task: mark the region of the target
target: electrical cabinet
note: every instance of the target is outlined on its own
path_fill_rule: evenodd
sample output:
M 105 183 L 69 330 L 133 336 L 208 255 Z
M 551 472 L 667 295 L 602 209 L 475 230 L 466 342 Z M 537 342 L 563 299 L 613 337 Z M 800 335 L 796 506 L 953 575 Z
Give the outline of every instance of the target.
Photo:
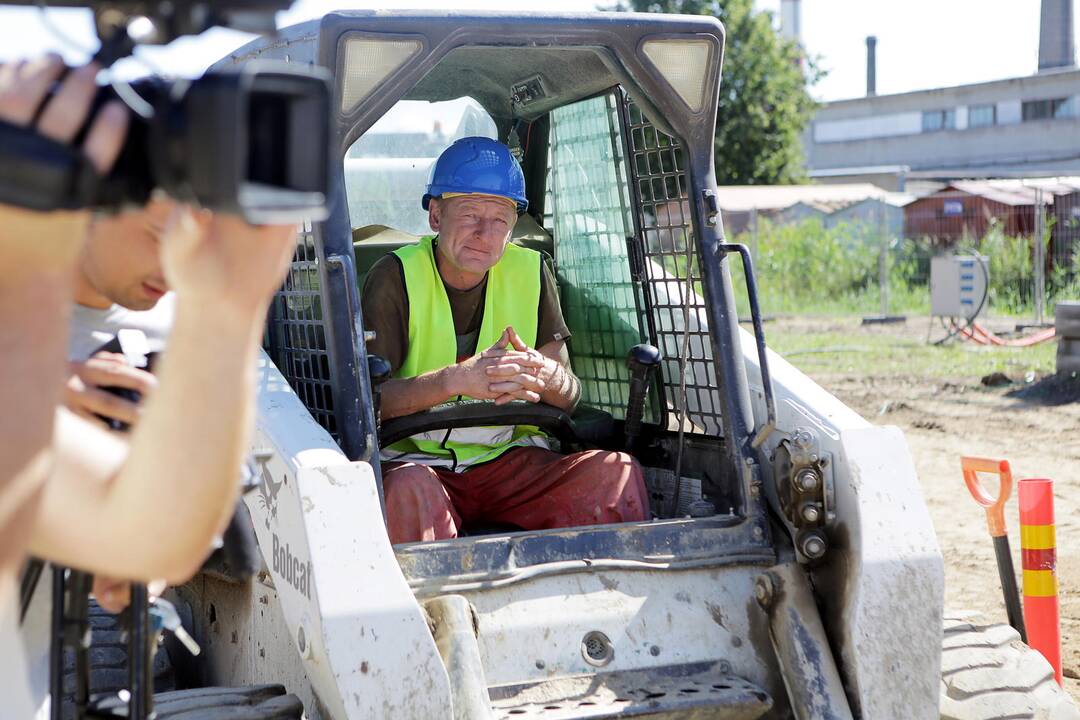
M 986 312 L 987 304 L 986 299 L 989 280 L 989 260 L 988 256 L 972 255 L 948 255 L 931 258 L 930 288 L 931 296 L 931 314 L 935 316 L 970 318 Z

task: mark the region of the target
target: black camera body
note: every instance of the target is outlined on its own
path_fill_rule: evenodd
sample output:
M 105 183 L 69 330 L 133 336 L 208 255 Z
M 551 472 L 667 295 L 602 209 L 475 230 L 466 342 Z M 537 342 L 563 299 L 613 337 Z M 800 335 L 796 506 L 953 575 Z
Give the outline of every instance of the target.
M 168 82 L 151 78 L 133 86 L 155 110 L 152 119 L 133 116 L 128 138 L 112 171 L 100 182 L 95 206 L 113 207 L 126 203 L 145 204 L 151 189 L 160 188 L 177 200 L 195 203 L 208 209 L 240 215 L 252 223 L 283 223 L 325 219 L 329 181 L 329 109 L 331 92 L 328 74 L 321 68 L 295 68 L 285 63 L 254 61 L 229 70 L 209 73 L 194 81 Z
M 128 132 L 118 160 L 107 175 L 101 176 L 77 148 L 49 140 L 29 128 L 0 122 L 0 202 L 36 210 L 112 209 L 145 204 L 154 190 L 161 189 L 176 199 L 218 212 L 236 214 L 254 224 L 284 224 L 325 219 L 330 182 L 330 126 L 332 91 L 329 74 L 324 68 L 270 61 L 255 61 L 208 73 L 195 80 L 143 79 L 130 86 L 150 111 L 132 112 Z M 131 12 L 173 10 L 172 15 L 159 17 L 166 39 L 178 29 L 193 31 L 216 16 L 196 12 L 210 3 L 143 3 L 113 3 Z M 103 30 L 101 8 L 95 6 L 99 34 L 104 32 L 102 52 L 114 60 L 134 47 L 122 22 Z M 217 13 L 227 12 L 274 22 L 270 7 L 277 9 L 283 2 L 218 3 Z M 95 108 L 121 96 L 109 85 L 98 93 Z

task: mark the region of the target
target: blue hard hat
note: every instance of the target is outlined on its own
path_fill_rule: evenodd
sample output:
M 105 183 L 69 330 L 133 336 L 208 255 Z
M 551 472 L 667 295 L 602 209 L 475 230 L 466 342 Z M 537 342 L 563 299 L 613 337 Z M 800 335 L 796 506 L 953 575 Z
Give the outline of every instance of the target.
M 480 194 L 504 197 L 514 201 L 519 212 L 524 212 L 528 206 L 523 172 L 506 145 L 485 137 L 466 137 L 456 141 L 443 152 L 435 163 L 427 189 L 422 199 L 423 209 L 428 210 L 430 198 L 439 198 L 445 193 Z

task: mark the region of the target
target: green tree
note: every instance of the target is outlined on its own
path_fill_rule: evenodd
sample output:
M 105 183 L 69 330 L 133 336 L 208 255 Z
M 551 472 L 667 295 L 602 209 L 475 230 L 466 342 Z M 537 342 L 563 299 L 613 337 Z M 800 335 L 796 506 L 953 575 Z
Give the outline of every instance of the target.
M 807 89 L 821 77 L 813 61 L 804 57 L 795 43 L 780 36 L 773 28 L 771 13 L 754 12 L 752 0 L 630 0 L 629 5 L 621 1 L 615 9 L 648 12 L 711 15 L 721 20 L 726 28 L 726 43 L 714 147 L 717 183 L 735 185 L 796 183 L 805 179 L 801 137 L 816 107 Z

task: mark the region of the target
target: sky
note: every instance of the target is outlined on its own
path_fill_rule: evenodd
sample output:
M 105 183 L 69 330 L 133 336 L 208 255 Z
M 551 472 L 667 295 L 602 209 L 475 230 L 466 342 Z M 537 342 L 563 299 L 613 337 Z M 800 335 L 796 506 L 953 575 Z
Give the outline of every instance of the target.
M 1037 71 L 1040 0 L 802 0 L 802 33 L 807 54 L 816 58 L 828 74 L 812 92 L 821 101 L 864 96 L 866 87 L 866 35 L 877 36 L 877 90 L 880 95 L 1030 75 Z M 755 0 L 755 5 L 779 15 L 780 0 Z M 1074 39 L 1080 34 L 1080 13 L 1074 13 Z
M 817 99 L 826 101 L 860 96 L 865 93 L 865 36 L 877 35 L 878 95 L 1028 75 L 1037 69 L 1040 0 L 802 0 L 802 40 L 806 51 L 827 74 L 811 91 Z M 37 8 L 0 7 L 0 61 L 29 56 L 49 50 L 59 51 L 72 63 L 87 58 L 86 49 L 97 45 L 87 10 L 49 10 L 52 24 L 67 36 L 68 42 L 55 36 L 44 23 Z M 197 38 L 183 38 L 167 48 L 150 48 L 139 52 L 148 62 L 173 74 L 192 76 L 251 38 L 243 33 L 214 29 Z M 379 2 L 334 2 L 327 0 L 298 0 L 290 10 L 279 14 L 278 25 L 284 27 L 344 7 L 475 9 L 484 10 L 535 10 L 536 0 L 383 0 Z M 595 8 L 590 0 L 545 0 L 545 11 L 583 11 Z M 754 0 L 758 9 L 773 12 L 778 24 L 780 0 Z M 1080 13 L 1075 14 L 1074 37 L 1080 30 Z

